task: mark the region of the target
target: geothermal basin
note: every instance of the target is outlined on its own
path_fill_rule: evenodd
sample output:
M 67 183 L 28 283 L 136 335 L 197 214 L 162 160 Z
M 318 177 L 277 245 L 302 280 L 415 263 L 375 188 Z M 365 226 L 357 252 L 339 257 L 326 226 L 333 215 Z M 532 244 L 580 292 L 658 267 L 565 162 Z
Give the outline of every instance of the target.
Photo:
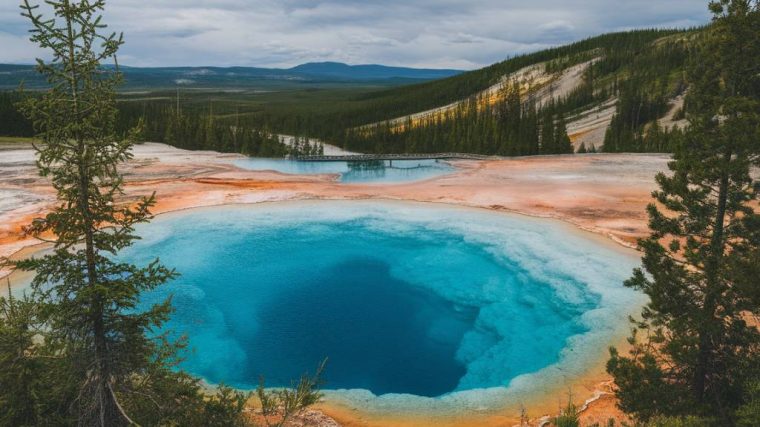
M 123 260 L 144 264 L 157 257 L 182 276 L 146 296 L 142 304 L 158 303 L 171 296 L 176 310 L 167 328 L 177 335 L 187 335 L 192 350 L 181 367 L 213 384 L 223 383 L 243 389 L 253 389 L 262 375 L 270 386 L 285 386 L 326 359 L 325 385 L 327 402 L 376 414 L 403 414 L 449 416 L 474 411 L 481 414 L 503 410 L 506 405 L 559 390 L 595 366 L 609 344 L 627 332 L 627 319 L 644 301 L 641 295 L 621 285 L 638 261 L 636 253 L 557 221 L 430 203 L 375 201 L 298 201 L 194 209 L 162 215 L 137 230 L 144 239 L 123 254 Z
M 605 367 L 608 346 L 615 345 L 625 351 L 629 325 L 626 316 L 638 313 L 644 298 L 622 286 L 641 254 L 626 248 L 648 232 L 645 209 L 651 198 L 656 173 L 667 169 L 668 156 L 599 154 L 451 162 L 455 169 L 431 178 L 422 176 L 427 168 L 416 166 L 398 182 L 357 182 L 340 171 L 274 171 L 270 164 L 239 165 L 243 156 L 205 152 L 190 152 L 148 142 L 135 147 L 135 158 L 125 166 L 127 201 L 157 191 L 156 221 L 138 229 L 144 238 L 125 258 L 142 263 L 157 257 L 183 275 L 144 299 L 145 305 L 173 294 L 177 311 L 170 329 L 190 337 L 191 350 L 183 367 L 214 383 L 223 382 L 250 389 L 265 374 L 268 386 L 287 383 L 328 357 L 326 396 L 316 409 L 345 426 L 424 426 L 515 425 L 523 407 L 533 419 L 555 414 L 571 394 L 576 404 L 595 399 L 583 416 L 587 423 L 604 422 L 617 414 Z M 37 174 L 30 145 L 0 146 L 0 200 L 0 247 L 0 256 L 24 257 L 39 251 L 22 227 L 56 204 L 50 183 Z M 9 278 L 14 289 L 21 290 L 31 277 L 17 274 Z M 367 167 L 371 180 L 389 178 Z

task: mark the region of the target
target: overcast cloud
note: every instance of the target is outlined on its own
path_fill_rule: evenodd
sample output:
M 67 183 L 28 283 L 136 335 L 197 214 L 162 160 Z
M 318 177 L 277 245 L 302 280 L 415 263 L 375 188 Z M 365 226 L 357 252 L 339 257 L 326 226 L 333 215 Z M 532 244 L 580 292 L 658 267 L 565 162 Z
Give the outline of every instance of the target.
M 487 65 L 513 55 L 573 41 L 606 32 L 637 28 L 695 26 L 709 22 L 705 0 L 357 0 L 110 0 L 104 18 L 111 30 L 125 32 L 126 44 L 120 53 L 120 63 L 137 66 L 206 65 L 287 67 L 310 61 L 338 61 L 353 64 L 376 63 L 401 66 L 470 69 Z M 28 42 L 27 23 L 19 14 L 18 0 L 0 0 L 0 63 L 32 63 L 35 57 L 46 55 Z

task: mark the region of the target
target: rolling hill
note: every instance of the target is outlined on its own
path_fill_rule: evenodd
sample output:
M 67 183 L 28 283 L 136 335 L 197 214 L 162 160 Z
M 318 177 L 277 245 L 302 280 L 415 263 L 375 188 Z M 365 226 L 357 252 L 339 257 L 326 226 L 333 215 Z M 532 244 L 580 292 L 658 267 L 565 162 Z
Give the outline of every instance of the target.
M 212 89 L 272 89 L 295 88 L 306 86 L 347 86 L 361 84 L 372 84 L 386 86 L 414 83 L 453 76 L 462 73 L 458 70 L 419 69 L 378 65 L 351 65 L 333 62 L 309 63 L 286 69 L 246 67 L 170 67 L 146 68 L 121 66 L 126 81 L 121 90 L 157 90 L 178 87 Z M 45 81 L 39 77 L 31 65 L 0 64 L 0 90 L 11 90 L 17 88 L 22 80 L 27 88 L 36 89 L 45 87 Z
M 331 62 L 316 62 L 303 64 L 289 69 L 286 71 L 311 76 L 329 77 L 350 80 L 372 80 L 395 79 L 432 80 L 450 77 L 462 73 L 462 71 L 449 69 L 422 69 L 398 67 L 392 67 L 381 65 L 370 64 L 366 65 L 348 65 L 343 63 Z

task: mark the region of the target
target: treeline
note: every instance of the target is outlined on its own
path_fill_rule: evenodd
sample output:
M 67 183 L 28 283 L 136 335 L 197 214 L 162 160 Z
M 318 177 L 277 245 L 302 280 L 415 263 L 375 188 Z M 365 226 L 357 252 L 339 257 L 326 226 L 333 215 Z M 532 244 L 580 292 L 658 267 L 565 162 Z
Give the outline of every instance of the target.
M 556 113 L 554 108 L 546 108 L 540 115 L 535 103 L 524 100 L 517 85 L 505 87 L 498 103 L 494 105 L 477 98 L 464 103 L 452 113 L 424 120 L 420 123 L 413 123 L 409 120 L 402 125 L 386 123 L 374 126 L 347 130 L 341 143 L 346 149 L 368 153 L 431 152 L 467 152 L 494 155 L 519 156 L 526 155 L 568 153 L 573 152 L 562 115 Z
M 179 110 L 166 100 L 148 100 L 144 101 L 123 101 L 118 103 L 118 112 L 116 122 L 116 130 L 120 135 L 124 135 L 140 123 L 142 131 L 141 139 L 145 141 L 158 142 L 189 150 L 207 150 L 236 153 L 259 157 L 278 157 L 304 155 L 315 155 L 323 153 L 323 145 L 304 137 L 296 137 L 292 144 L 286 144 L 282 138 L 266 130 L 218 118 L 210 108 L 206 111 L 196 109 Z M 31 137 L 35 135 L 32 122 L 19 112 L 18 103 L 25 97 L 36 97 L 40 93 L 32 92 L 23 94 L 15 92 L 0 92 L 0 136 Z
M 307 137 L 295 137 L 291 144 L 286 144 L 283 138 L 264 130 L 237 124 L 231 124 L 227 121 L 218 119 L 211 110 L 205 113 L 197 111 L 181 112 L 167 103 L 143 102 L 131 102 L 119 103 L 119 129 L 124 133 L 141 122 L 142 133 L 141 137 L 146 141 L 161 142 L 179 148 L 191 150 L 206 150 L 235 153 L 258 157 L 278 157 L 322 154 L 325 150 L 320 142 L 311 142 Z
M 600 80 L 621 69 L 625 64 L 629 64 L 639 55 L 650 54 L 653 42 L 664 37 L 688 34 L 692 31 L 664 30 L 637 30 L 633 31 L 602 35 L 564 46 L 511 58 L 484 68 L 445 79 L 407 86 L 359 94 L 347 100 L 306 108 L 299 106 L 288 108 L 278 105 L 263 109 L 245 118 L 252 127 L 275 129 L 281 133 L 308 135 L 334 142 L 341 137 L 346 129 L 383 121 L 412 114 L 469 98 L 495 84 L 502 78 L 527 66 L 545 62 L 547 71 L 556 72 L 573 65 L 599 57 L 604 58 L 595 65 L 593 80 Z M 575 105 L 587 105 L 582 100 L 576 99 Z M 603 80 L 600 89 L 611 83 Z
M 525 67 L 543 62 L 562 61 L 563 68 L 588 60 L 596 53 L 605 55 L 610 52 L 622 51 L 627 52 L 644 51 L 653 41 L 679 32 L 674 30 L 638 30 L 634 31 L 607 34 L 591 38 L 568 45 L 514 57 L 487 67 L 442 80 L 434 81 L 408 87 L 396 88 L 364 95 L 361 99 L 371 101 L 364 108 L 353 113 L 363 123 L 370 123 L 422 111 L 470 97 L 497 83 L 500 79 Z
M 461 151 L 485 154 L 516 155 L 569 152 L 566 145 L 554 146 L 548 127 L 559 126 L 564 129 L 564 122 L 577 114 L 618 97 L 618 110 L 606 139 L 608 152 L 670 152 L 682 132 L 649 125 L 668 111 L 668 101 L 685 90 L 683 75 L 684 65 L 689 55 L 688 46 L 696 31 L 672 31 L 644 30 L 600 36 L 567 46 L 511 59 L 484 69 L 439 81 L 367 94 L 361 97 L 367 104 L 346 112 L 307 113 L 280 118 L 270 112 L 263 112 L 250 118 L 257 125 L 315 135 L 351 150 L 366 152 L 410 152 Z M 514 105 L 514 98 L 492 106 L 470 95 L 486 88 L 505 75 L 541 61 L 547 61 L 545 67 L 548 72 L 559 72 L 570 66 L 594 59 L 584 74 L 582 83 L 565 97 L 549 102 L 537 110 L 529 98 L 520 100 L 522 104 L 519 108 Z M 394 118 L 461 99 L 467 99 L 459 109 L 443 118 L 409 122 L 402 126 L 381 123 L 375 126 L 361 126 L 382 117 Z M 594 152 L 596 147 L 579 147 L 580 152 Z M 417 98 L 409 100 L 410 94 L 416 94 Z M 434 87 L 437 93 L 427 91 Z
M 306 137 L 299 137 L 293 137 L 292 143 L 288 145 L 289 153 L 290 156 L 297 156 L 302 155 L 309 156 L 324 155 L 324 144 L 319 141 L 312 141 Z
M 0 135 L 4 136 L 23 137 L 34 136 L 34 131 L 31 121 L 24 117 L 19 111 L 16 105 L 23 98 L 17 92 L 4 92 L 0 91 Z
M 507 88 L 499 97 L 499 101 L 493 106 L 483 99 L 471 98 L 451 114 L 403 124 L 387 123 L 350 129 L 337 139 L 338 144 L 350 150 L 366 152 L 422 152 L 451 151 L 510 156 L 567 153 L 573 150 L 566 132 L 565 120 L 611 99 L 618 98 L 617 111 L 605 139 L 605 152 L 668 152 L 681 135 L 679 130 L 661 129 L 657 124 L 648 126 L 668 112 L 668 101 L 685 91 L 683 71 L 688 54 L 686 33 L 660 40 L 654 45 L 650 37 L 658 32 L 644 31 L 595 39 L 571 46 L 589 48 L 592 42 L 606 41 L 603 45 L 616 47 L 608 51 L 598 48 L 574 52 L 569 56 L 546 63 L 547 70 L 556 72 L 575 64 L 597 58 L 585 71 L 580 85 L 564 97 L 550 101 L 538 109 L 530 95 L 522 97 L 516 87 Z M 594 152 L 598 147 L 584 145 L 579 152 Z
M 684 74 L 685 65 L 689 55 L 689 44 L 685 38 L 662 42 L 647 54 L 639 56 L 622 69 L 630 76 L 620 83 L 616 82 L 614 91 L 618 99 L 616 114 L 605 136 L 604 147 L 605 152 L 672 152 L 674 146 L 684 134 L 678 129 L 661 129 L 657 121 L 669 111 L 669 101 L 679 95 L 683 94 L 686 89 Z M 617 66 L 616 72 L 621 69 L 620 60 L 614 56 L 599 64 L 601 69 Z
M 288 149 L 274 134 L 300 135 L 318 139 L 352 150 L 366 152 L 390 152 L 463 151 L 486 154 L 519 155 L 566 151 L 566 147 L 554 147 L 546 125 L 560 126 L 592 107 L 618 98 L 617 111 L 605 139 L 605 152 L 669 152 L 682 132 L 651 125 L 668 111 L 668 101 L 684 91 L 683 67 L 698 31 L 643 30 L 603 35 L 562 47 L 521 56 L 478 70 L 450 78 L 421 84 L 349 95 L 329 92 L 309 102 L 271 102 L 266 104 L 250 103 L 239 96 L 218 96 L 213 108 L 195 95 L 188 95 L 193 102 L 181 105 L 179 113 L 170 93 L 159 99 L 133 99 L 126 96 L 118 104 L 120 128 L 126 129 L 143 119 L 146 139 L 189 149 L 203 149 L 270 157 L 312 152 Z M 521 99 L 519 108 L 510 99 L 499 105 L 472 108 L 482 102 L 472 95 L 490 86 L 504 76 L 527 66 L 544 62 L 547 71 L 556 72 L 592 59 L 581 84 L 565 97 L 535 108 L 530 98 Z M 399 128 L 383 124 L 367 127 L 367 123 L 376 123 L 421 111 L 465 98 L 463 106 L 444 120 L 437 118 Z M 0 121 L 0 135 L 31 136 L 31 124 L 16 114 L 12 106 L 18 95 L 3 94 L 0 98 L 0 113 L 10 118 Z M 594 151 L 596 147 L 584 147 L 582 151 Z
M 142 121 L 142 139 L 155 142 L 162 142 L 179 148 L 193 150 L 210 150 L 222 152 L 231 152 L 263 157 L 280 157 L 290 154 L 289 149 L 277 136 L 265 131 L 241 126 L 233 126 L 215 119 L 211 112 L 204 114 L 197 111 L 181 112 L 164 102 L 129 102 L 119 103 L 119 129 L 124 131 Z

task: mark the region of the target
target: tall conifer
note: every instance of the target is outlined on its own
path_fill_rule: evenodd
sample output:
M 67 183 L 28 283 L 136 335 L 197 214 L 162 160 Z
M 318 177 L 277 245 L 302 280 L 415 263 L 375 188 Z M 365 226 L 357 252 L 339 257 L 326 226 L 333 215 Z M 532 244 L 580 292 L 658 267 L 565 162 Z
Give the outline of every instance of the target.
M 170 309 L 168 304 L 157 305 L 146 310 L 136 310 L 140 292 L 152 289 L 172 277 L 173 273 L 155 261 L 143 268 L 114 261 L 112 257 L 135 240 L 134 225 L 149 220 L 153 197 L 144 198 L 132 206 L 121 204 L 116 198 L 121 194 L 123 181 L 117 166 L 132 157 L 133 133 L 125 139 L 116 136 L 114 129 L 116 115 L 115 90 L 121 79 L 115 58 L 122 41 L 121 35 L 100 33 L 104 28 L 99 15 L 104 6 L 104 0 L 52 0 L 46 2 L 56 15 L 50 20 L 39 13 L 38 7 L 24 0 L 22 14 L 32 22 L 32 41 L 53 54 L 52 62 L 38 61 L 37 69 L 51 82 L 51 89 L 39 97 L 29 97 L 22 110 L 33 121 L 41 143 L 36 148 L 41 175 L 50 177 L 60 203 L 47 215 L 34 221 L 26 231 L 45 240 L 50 235 L 55 248 L 51 254 L 17 263 L 20 269 L 37 272 L 31 287 L 43 306 L 40 316 L 47 332 L 48 345 L 63 349 L 61 356 L 70 360 L 79 391 L 73 410 L 80 426 L 125 426 L 133 422 L 120 403 L 119 395 L 136 391 L 130 377 L 148 367 L 161 342 L 150 339 L 145 335 L 166 320 Z M 114 59 L 114 71 L 104 69 L 100 62 Z
M 760 315 L 760 216 L 755 212 L 758 196 L 751 174 L 751 168 L 760 164 L 760 14 L 757 0 L 723 0 L 710 3 L 710 10 L 715 14 L 714 23 L 705 33 L 689 75 L 689 131 L 669 166 L 673 173 L 657 175 L 659 190 L 653 194 L 658 203 L 648 206 L 652 236 L 641 241 L 644 270 L 637 270 L 626 285 L 643 291 L 651 298 L 632 337 L 633 349 L 626 358 L 613 349 L 607 370 L 614 376 L 622 409 L 644 420 L 657 415 L 679 416 L 694 415 L 712 418 L 717 425 L 733 425 L 737 407 L 747 402 L 746 388 L 760 375 L 760 336 L 756 325 L 748 324 L 748 317 Z

